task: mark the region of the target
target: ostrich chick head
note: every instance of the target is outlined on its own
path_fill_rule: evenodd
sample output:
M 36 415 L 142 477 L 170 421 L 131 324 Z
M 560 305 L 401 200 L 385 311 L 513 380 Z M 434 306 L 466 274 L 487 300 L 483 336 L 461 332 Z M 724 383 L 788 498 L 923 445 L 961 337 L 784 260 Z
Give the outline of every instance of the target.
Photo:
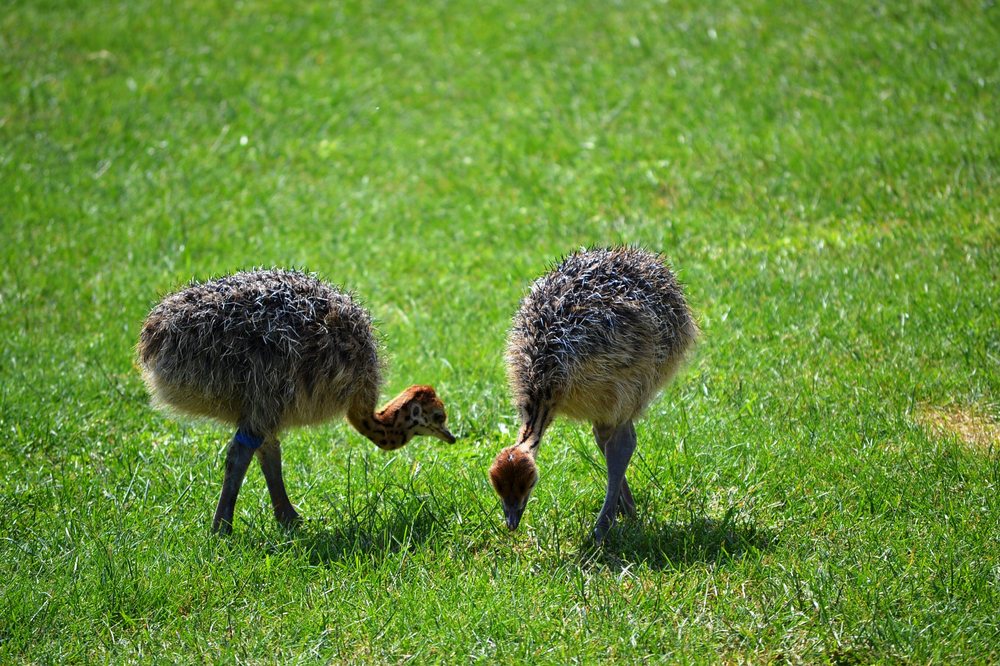
M 532 491 L 538 480 L 537 466 L 532 455 L 520 448 L 514 446 L 503 449 L 497 456 L 489 472 L 491 482 L 502 501 L 507 527 L 514 531 L 518 526 Z
M 456 439 L 446 426 L 447 416 L 442 402 L 432 387 L 423 385 L 414 385 L 404 390 L 382 411 L 382 420 L 392 424 L 395 429 L 402 432 L 404 442 L 417 435 L 431 436 L 448 443 L 454 443 Z

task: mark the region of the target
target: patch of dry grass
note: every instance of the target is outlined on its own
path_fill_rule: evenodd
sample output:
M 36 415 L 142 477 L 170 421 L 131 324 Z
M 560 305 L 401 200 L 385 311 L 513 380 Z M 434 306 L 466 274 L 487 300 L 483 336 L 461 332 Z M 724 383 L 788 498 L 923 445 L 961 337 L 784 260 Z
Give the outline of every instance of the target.
M 953 404 L 945 406 L 921 405 L 916 412 L 916 420 L 923 427 L 938 436 L 945 435 L 955 435 L 970 447 L 981 450 L 992 451 L 1000 442 L 1000 424 L 979 407 Z

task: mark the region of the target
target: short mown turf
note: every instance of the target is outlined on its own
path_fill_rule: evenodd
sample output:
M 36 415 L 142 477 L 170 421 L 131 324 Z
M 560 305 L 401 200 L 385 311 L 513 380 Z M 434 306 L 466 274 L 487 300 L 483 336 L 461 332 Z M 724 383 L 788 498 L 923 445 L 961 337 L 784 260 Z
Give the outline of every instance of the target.
M 333 662 L 552 663 L 618 661 L 990 662 L 1000 660 L 1000 287 L 1000 9 L 992 2 L 381 2 L 17 2 L 0 14 L 0 662 Z M 387 396 L 416 381 L 437 386 L 460 442 L 450 447 L 425 438 L 386 455 L 341 422 L 285 435 L 285 482 L 307 524 L 288 533 L 274 524 L 260 471 L 250 468 L 230 539 L 209 534 L 228 431 L 211 423 L 180 420 L 153 411 L 132 362 L 140 322 L 159 297 L 189 281 L 252 266 L 304 267 L 359 293 L 379 322 L 389 360 Z M 517 425 L 505 387 L 502 350 L 506 326 L 527 284 L 561 255 L 582 246 L 632 242 L 667 253 L 684 283 L 705 335 L 691 362 L 638 427 L 639 449 L 629 475 L 641 516 L 617 526 L 603 549 L 586 538 L 603 498 L 603 467 L 586 425 L 559 422 L 542 444 L 540 482 L 518 533 L 508 534 L 485 472 L 495 452 L 512 441 Z

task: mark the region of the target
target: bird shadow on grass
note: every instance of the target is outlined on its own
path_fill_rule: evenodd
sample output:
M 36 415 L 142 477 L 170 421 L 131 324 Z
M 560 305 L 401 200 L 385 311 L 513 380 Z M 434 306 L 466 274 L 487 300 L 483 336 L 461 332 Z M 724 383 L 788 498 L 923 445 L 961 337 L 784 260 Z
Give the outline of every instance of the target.
M 627 520 L 613 528 L 602 545 L 591 542 L 582 545 L 578 553 L 582 561 L 602 564 L 617 571 L 639 564 L 658 569 L 682 567 L 700 563 L 726 564 L 762 553 L 777 544 L 777 533 L 743 520 L 719 519 L 703 516 L 693 516 L 688 521 L 653 524 Z
M 339 519 L 327 518 L 308 518 L 302 523 L 286 531 L 287 539 L 284 547 L 304 549 L 313 564 L 340 562 L 361 558 L 375 563 L 390 559 L 400 553 L 416 550 L 438 531 L 438 520 L 428 506 L 418 503 L 412 507 L 396 505 L 383 506 L 377 500 L 361 507 L 357 513 L 348 513 Z

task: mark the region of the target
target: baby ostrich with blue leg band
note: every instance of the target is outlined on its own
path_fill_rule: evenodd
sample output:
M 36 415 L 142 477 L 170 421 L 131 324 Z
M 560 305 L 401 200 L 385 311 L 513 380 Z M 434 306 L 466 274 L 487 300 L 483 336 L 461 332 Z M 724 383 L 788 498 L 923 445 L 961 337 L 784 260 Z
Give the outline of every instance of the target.
M 677 280 L 660 255 L 630 247 L 581 251 L 564 259 L 554 270 L 535 281 L 516 312 L 509 335 L 506 356 L 509 381 L 521 423 L 516 444 L 500 451 L 490 470 L 490 480 L 502 501 L 507 527 L 516 530 L 538 477 L 536 459 L 543 434 L 558 414 L 591 422 L 596 443 L 607 463 L 607 494 L 593 531 L 597 541 L 604 540 L 618 513 L 635 514 L 635 505 L 625 474 L 637 442 L 633 422 L 675 373 L 700 333 Z
M 188 287 L 166 297 L 147 315 L 138 344 L 138 363 L 155 401 L 190 414 L 210 417 L 237 427 L 226 456 L 223 486 L 212 528 L 225 534 L 231 531 L 238 492 L 253 456 L 257 457 L 267 485 L 276 519 L 287 526 L 300 518 L 287 496 L 282 474 L 279 435 L 287 428 L 321 423 L 345 414 L 353 427 L 383 450 L 400 448 L 416 435 L 429 435 L 450 443 L 456 440 L 446 427 L 445 407 L 430 386 L 410 386 L 380 410 L 376 409 L 382 380 L 378 346 L 369 314 L 352 297 L 305 273 L 281 270 L 245 271 Z

